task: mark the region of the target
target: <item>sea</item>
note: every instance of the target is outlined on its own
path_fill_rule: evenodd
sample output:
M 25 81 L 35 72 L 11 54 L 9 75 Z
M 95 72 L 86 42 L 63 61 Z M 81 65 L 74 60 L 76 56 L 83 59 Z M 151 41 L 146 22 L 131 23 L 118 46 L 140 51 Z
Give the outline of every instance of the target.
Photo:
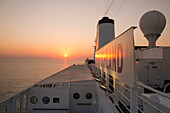
M 13 95 L 18 92 L 23 90 L 24 89 L 29 87 L 37 82 L 46 78 L 64 69 L 65 68 L 74 64 L 80 64 L 84 63 L 85 59 L 68 60 L 66 59 L 63 60 L 42 58 L 41 59 L 37 58 L 0 58 L 0 101 L 1 101 L 6 98 Z

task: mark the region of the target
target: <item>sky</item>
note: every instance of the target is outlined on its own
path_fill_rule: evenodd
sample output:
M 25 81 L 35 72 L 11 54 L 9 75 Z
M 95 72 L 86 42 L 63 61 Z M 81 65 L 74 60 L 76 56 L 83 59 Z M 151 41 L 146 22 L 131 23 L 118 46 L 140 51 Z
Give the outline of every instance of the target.
M 93 48 L 96 35 L 96 29 L 99 18 L 100 19 L 103 17 L 112 0 L 0 0 L 0 57 L 33 57 L 52 58 L 63 59 L 66 53 L 70 59 L 77 58 L 93 58 Z M 131 26 L 135 26 L 139 27 L 135 31 L 135 45 L 148 45 L 148 41 L 144 38 L 139 26 L 139 21 L 142 15 L 148 11 L 153 10 L 157 10 L 163 13 L 166 17 L 167 24 L 163 32 L 161 37 L 157 40 L 157 45 L 166 46 L 170 46 L 170 32 L 167 32 L 170 30 L 170 26 L 169 22 L 170 18 L 170 0 L 114 0 L 113 4 L 106 16 L 107 16 L 115 20 L 115 36 L 117 36 L 123 32 Z

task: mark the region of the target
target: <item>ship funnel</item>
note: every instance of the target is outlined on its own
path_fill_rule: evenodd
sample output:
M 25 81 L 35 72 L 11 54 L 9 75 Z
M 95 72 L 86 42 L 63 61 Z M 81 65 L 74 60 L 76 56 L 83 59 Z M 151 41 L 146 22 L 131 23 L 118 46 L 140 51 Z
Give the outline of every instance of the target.
M 108 17 L 104 17 L 100 20 L 99 21 L 97 26 L 97 30 L 96 45 L 96 50 L 100 49 L 102 47 L 111 41 L 115 38 L 114 25 L 114 20 L 108 18 Z
M 141 17 L 140 22 L 140 28 L 144 35 L 147 39 L 149 43 L 149 48 L 152 48 L 156 47 L 156 41 L 161 35 L 162 32 L 165 27 L 166 23 L 166 19 L 164 15 L 161 12 L 157 11 L 150 11 L 146 13 Z

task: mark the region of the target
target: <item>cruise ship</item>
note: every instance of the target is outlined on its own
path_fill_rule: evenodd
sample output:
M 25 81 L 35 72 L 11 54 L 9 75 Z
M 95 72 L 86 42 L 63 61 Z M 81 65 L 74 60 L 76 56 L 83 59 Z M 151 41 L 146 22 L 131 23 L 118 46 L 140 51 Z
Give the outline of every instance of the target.
M 84 64 L 75 64 L 51 76 L 8 98 L 0 102 L 0 113 L 170 113 L 170 71 L 169 67 L 170 63 L 170 47 L 166 47 L 156 46 L 156 40 L 160 37 L 162 32 L 166 25 L 166 19 L 162 12 L 153 10 L 146 13 L 140 19 L 139 27 L 148 41 L 149 45 L 147 46 L 135 46 L 134 41 L 134 34 L 136 27 L 132 26 L 115 38 L 115 33 L 114 20 L 107 17 L 104 17 L 98 21 L 97 30 L 95 52 L 94 59 L 92 60 L 87 59 Z

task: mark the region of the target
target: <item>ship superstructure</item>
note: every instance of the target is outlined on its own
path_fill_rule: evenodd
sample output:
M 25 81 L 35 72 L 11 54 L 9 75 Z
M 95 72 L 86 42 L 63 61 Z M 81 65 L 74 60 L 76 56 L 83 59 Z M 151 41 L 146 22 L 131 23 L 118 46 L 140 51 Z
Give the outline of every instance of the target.
M 104 17 L 98 22 L 97 29 L 96 47 L 95 54 L 95 64 L 86 59 L 86 64 L 80 65 L 73 65 L 55 74 L 12 96 L 7 99 L 0 102 L 1 113 L 88 113 L 158 113 L 168 113 L 170 110 L 170 75 L 169 71 L 170 59 L 170 47 L 156 47 L 156 41 L 161 34 L 166 24 L 166 20 L 163 14 L 157 11 L 151 11 L 145 14 L 144 14 L 140 21 L 140 27 L 149 43 L 149 47 L 135 46 L 134 41 L 134 31 L 136 27 L 131 27 L 125 31 L 120 36 L 115 37 L 114 26 L 114 20 Z
M 144 46 L 134 46 L 134 30 L 137 27 L 132 27 L 127 30 L 117 37 L 115 38 L 113 34 L 106 36 L 101 35 L 97 35 L 96 48 L 96 53 L 94 72 L 96 77 L 100 79 L 102 87 L 109 89 L 109 92 L 113 93 L 115 98 L 114 99 L 115 105 L 118 109 L 118 111 L 123 112 L 145 112 L 150 113 L 150 112 L 154 113 L 159 112 L 168 112 L 170 109 L 169 102 L 170 104 L 170 73 L 168 67 L 170 63 L 170 47 L 156 47 L 156 41 L 161 34 L 166 24 L 166 18 L 161 12 L 153 10 L 155 11 L 150 11 L 144 14 L 140 20 L 140 28 L 144 34 L 147 39 L 149 44 L 148 47 Z M 100 26 L 104 26 L 109 29 L 108 24 L 111 24 L 109 18 L 104 18 L 98 22 L 98 31 L 100 31 Z M 112 37 L 110 42 L 104 45 L 104 47 L 100 48 L 103 42 L 100 42 L 100 38 L 103 39 L 108 37 Z M 103 34 L 107 34 L 107 31 L 103 30 Z M 101 23 L 99 22 L 105 19 L 105 22 Z

